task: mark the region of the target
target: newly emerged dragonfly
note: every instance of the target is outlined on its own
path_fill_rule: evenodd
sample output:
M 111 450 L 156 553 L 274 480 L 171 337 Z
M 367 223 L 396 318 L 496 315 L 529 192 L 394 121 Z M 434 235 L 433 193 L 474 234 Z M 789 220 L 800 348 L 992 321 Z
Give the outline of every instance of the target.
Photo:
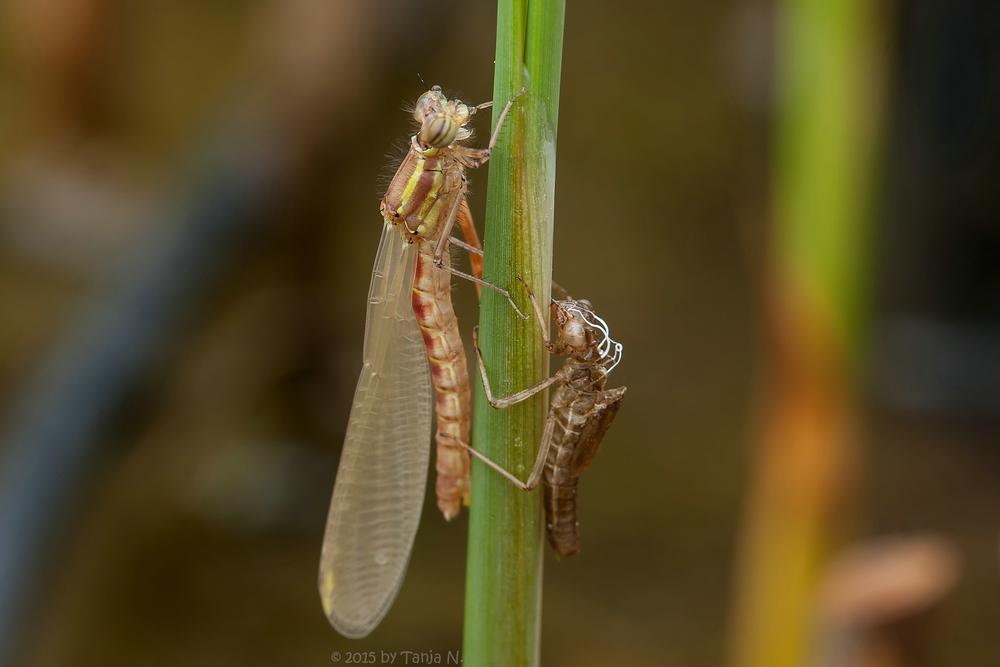
M 364 347 L 364 364 L 354 398 L 324 537 L 319 574 L 320 599 L 331 624 L 343 635 L 357 639 L 370 633 L 387 613 L 402 583 L 420 517 L 425 489 L 431 427 L 432 381 L 437 415 L 437 500 L 446 519 L 452 519 L 470 499 L 470 463 L 465 448 L 469 440 L 470 396 L 466 359 L 451 302 L 451 273 L 511 296 L 504 290 L 450 267 L 449 242 L 472 252 L 473 273 L 481 274 L 481 251 L 466 203 L 466 168 L 480 166 L 488 160 L 513 99 L 504 108 L 486 149 L 460 145 L 473 135 L 467 124 L 473 115 L 492 103 L 471 107 L 445 96 L 437 85 L 419 97 L 413 114 L 420 127 L 380 206 L 385 223 L 371 281 Z M 462 226 L 468 244 L 450 237 L 456 221 Z
M 514 475 L 472 447 L 466 448 L 494 470 L 522 489 L 530 491 L 543 481 L 546 528 L 549 543 L 561 559 L 579 552 L 576 495 L 579 475 L 589 467 L 599 451 L 603 439 L 620 407 L 626 388 L 604 389 L 609 373 L 621 360 L 622 346 L 610 338 L 607 324 L 594 313 L 590 302 L 568 298 L 552 302 L 551 311 L 558 333 L 557 341 L 552 344 L 546 332 L 547 320 L 529 288 L 525 283 L 548 353 L 568 356 L 563 367 L 548 379 L 505 398 L 494 398 L 478 342 L 478 329 L 474 329 L 473 334 L 479 369 L 488 401 L 494 408 L 503 409 L 523 401 L 554 385 L 560 385 L 553 395 L 536 460 L 527 482 L 522 482 Z

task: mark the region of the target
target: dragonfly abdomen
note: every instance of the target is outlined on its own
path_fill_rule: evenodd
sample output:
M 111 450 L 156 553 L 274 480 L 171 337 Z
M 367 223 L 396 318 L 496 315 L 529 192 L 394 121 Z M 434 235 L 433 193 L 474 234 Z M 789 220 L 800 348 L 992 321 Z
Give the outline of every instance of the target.
M 577 495 L 578 478 L 570 476 L 566 462 L 572 456 L 573 445 L 567 447 L 565 440 L 557 446 L 554 446 L 547 463 L 546 482 L 543 486 L 546 526 L 548 541 L 561 559 L 576 554 L 579 550 L 578 530 Z
M 550 419 L 555 419 L 554 441 L 549 453 L 544 474 L 545 482 L 543 486 L 547 536 L 550 544 L 561 559 L 576 554 L 579 550 L 577 502 L 578 477 L 571 474 L 570 463 L 579 442 L 581 430 L 586 418 L 573 409 L 579 398 L 571 387 L 559 388 L 553 398 Z
M 544 498 L 546 514 L 546 529 L 549 542 L 560 558 L 565 558 L 578 553 L 579 549 L 577 507 L 576 502 L 578 480 L 574 478 L 564 485 L 544 485 Z
M 413 294 L 413 308 L 422 333 L 431 370 L 436 397 L 437 431 L 436 491 L 439 508 L 448 520 L 458 514 L 462 505 L 468 505 L 471 496 L 469 456 L 464 447 L 469 443 L 471 399 L 465 355 L 450 297 L 451 291 L 450 274 L 434 265 L 432 248 L 422 243 L 418 254 Z M 444 261 L 449 261 L 446 253 Z

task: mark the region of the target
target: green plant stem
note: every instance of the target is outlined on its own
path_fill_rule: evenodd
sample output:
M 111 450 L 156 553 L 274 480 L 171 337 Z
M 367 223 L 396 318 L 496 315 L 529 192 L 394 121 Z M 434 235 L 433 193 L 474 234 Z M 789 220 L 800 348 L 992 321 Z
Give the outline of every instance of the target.
M 490 163 L 486 221 L 484 278 L 496 284 L 508 287 L 525 313 L 532 309 L 516 278 L 523 275 L 542 305 L 548 303 L 550 293 L 555 176 L 555 151 L 565 0 L 499 0 L 493 122 L 506 102 L 524 87 L 526 92 L 512 109 Z M 539 492 L 525 493 L 473 458 L 473 495 L 470 516 L 463 661 L 469 665 L 522 666 L 538 663 L 542 574 L 542 549 Z M 535 318 L 520 320 L 501 295 L 484 289 L 480 322 L 480 342 L 494 391 L 503 397 L 546 378 L 549 362 Z M 541 395 L 503 411 L 494 410 L 485 399 L 481 386 L 477 386 L 473 438 L 474 446 L 525 480 L 536 456 L 547 411 L 547 396 Z

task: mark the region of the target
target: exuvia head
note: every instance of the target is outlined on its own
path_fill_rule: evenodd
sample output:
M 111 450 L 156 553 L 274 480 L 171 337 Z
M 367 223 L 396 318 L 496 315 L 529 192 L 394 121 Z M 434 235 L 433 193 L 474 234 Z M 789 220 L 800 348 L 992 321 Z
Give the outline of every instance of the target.
M 434 149 L 445 148 L 457 140 L 461 141 L 469 138 L 472 132 L 464 126 L 471 116 L 470 108 L 459 99 L 449 100 L 442 92 L 440 86 L 434 86 L 418 98 L 414 112 L 414 118 L 421 125 L 417 137 L 422 146 Z
M 562 301 L 553 301 L 551 308 L 558 332 L 558 340 L 555 347 L 560 351 L 583 361 L 600 361 L 608 374 L 621 361 L 623 348 L 621 344 L 611 339 L 606 322 L 594 313 L 589 301 L 567 299 Z

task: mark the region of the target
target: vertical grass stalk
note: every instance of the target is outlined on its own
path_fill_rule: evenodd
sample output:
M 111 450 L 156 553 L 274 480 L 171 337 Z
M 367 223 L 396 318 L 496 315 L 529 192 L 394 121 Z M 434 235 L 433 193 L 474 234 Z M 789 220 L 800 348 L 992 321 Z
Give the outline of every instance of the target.
M 492 123 L 505 103 L 524 87 L 526 92 L 512 109 L 490 162 L 486 213 L 484 278 L 496 284 L 508 287 L 526 314 L 532 310 L 516 276 L 524 276 L 542 305 L 548 303 L 550 293 L 555 176 L 555 153 L 565 0 L 499 0 Z M 540 501 L 538 492 L 524 493 L 473 458 L 473 494 L 470 516 L 463 661 L 470 665 L 520 666 L 538 664 L 542 578 Z M 495 393 L 504 396 L 545 379 L 549 364 L 534 317 L 526 321 L 519 319 L 502 296 L 484 289 L 480 318 L 480 342 Z M 547 396 L 540 396 L 500 412 L 490 406 L 477 382 L 473 445 L 525 480 L 536 455 L 547 410 Z

